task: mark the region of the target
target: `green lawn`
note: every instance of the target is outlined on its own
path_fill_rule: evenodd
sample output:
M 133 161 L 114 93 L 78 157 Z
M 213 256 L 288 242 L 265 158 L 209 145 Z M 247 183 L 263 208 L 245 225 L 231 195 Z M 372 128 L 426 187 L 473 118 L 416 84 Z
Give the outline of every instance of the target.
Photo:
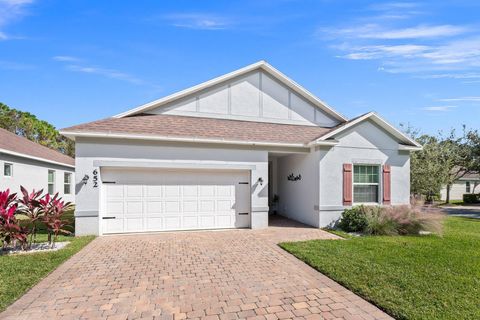
M 357 237 L 346 240 L 320 240 L 281 244 L 282 247 L 310 265 L 376 305 L 397 319 L 480 319 L 480 220 L 450 217 L 446 219 L 443 237 L 432 236 Z
M 57 241 L 70 241 L 71 243 L 65 248 L 58 251 L 43 253 L 38 253 L 15 255 L 4 255 L 0 256 L 0 311 L 2 311 L 47 275 L 90 242 L 95 237 L 85 237 L 61 236 Z M 37 242 L 43 242 L 47 240 L 47 236 L 42 229 L 37 238 Z M 73 212 L 66 215 L 73 220 Z

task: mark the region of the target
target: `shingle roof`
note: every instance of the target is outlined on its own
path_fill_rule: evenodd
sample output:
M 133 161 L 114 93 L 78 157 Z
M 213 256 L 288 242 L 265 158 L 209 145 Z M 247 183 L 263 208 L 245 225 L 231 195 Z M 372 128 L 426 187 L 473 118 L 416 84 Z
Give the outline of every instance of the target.
M 4 129 L 0 128 L 0 149 L 24 155 L 28 157 L 32 157 L 42 159 L 48 162 L 54 162 L 64 164 L 69 166 L 73 166 L 76 164 L 74 159 L 59 152 L 46 147 L 10 132 Z
M 96 133 L 135 134 L 167 137 L 186 138 L 221 139 L 221 140 L 272 143 L 299 144 L 305 144 L 329 132 L 332 128 L 314 126 L 283 124 L 260 122 L 207 118 L 170 115 L 141 115 L 122 118 L 109 118 L 79 125 L 60 130 L 68 135 L 69 132 Z

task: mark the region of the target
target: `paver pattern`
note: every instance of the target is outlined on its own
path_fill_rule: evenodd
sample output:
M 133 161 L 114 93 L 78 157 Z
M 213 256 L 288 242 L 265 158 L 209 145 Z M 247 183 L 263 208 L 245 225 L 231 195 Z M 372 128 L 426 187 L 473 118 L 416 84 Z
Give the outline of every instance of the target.
M 263 230 L 241 230 L 163 233 L 144 235 L 128 235 L 99 237 L 42 281 L 0 315 L 1 319 L 220 319 L 308 319 L 392 319 L 377 308 L 279 248 L 276 244 L 281 241 L 316 239 L 331 239 L 336 237 L 319 229 L 311 228 L 285 220 L 278 219 L 273 227 Z

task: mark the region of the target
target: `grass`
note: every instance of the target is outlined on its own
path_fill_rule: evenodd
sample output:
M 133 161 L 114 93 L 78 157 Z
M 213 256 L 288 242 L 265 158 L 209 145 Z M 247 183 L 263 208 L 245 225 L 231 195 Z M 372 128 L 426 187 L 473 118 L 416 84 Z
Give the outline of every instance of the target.
M 433 235 L 425 236 L 399 236 L 391 237 L 385 236 L 357 237 L 341 241 L 329 240 L 331 241 L 319 240 L 279 244 L 285 249 L 310 265 L 379 307 L 397 319 L 480 319 L 480 220 L 476 219 L 450 217 L 445 220 L 445 228 L 443 237 Z
M 65 261 L 79 251 L 95 237 L 85 237 L 59 236 L 58 241 L 70 241 L 69 245 L 63 249 L 51 252 L 25 254 L 17 255 L 4 255 L 0 256 L 0 311 L 2 311 L 22 295 Z M 47 236 L 44 230 L 40 230 L 37 238 L 37 242 L 47 242 Z M 66 217 L 73 221 L 73 211 L 66 214 Z

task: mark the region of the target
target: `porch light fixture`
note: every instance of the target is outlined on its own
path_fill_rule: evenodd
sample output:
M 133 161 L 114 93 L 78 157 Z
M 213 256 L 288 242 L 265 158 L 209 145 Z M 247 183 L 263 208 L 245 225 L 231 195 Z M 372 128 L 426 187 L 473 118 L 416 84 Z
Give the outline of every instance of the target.
M 259 177 L 257 181 L 258 181 L 258 183 L 262 186 L 263 185 L 263 181 L 264 181 L 262 177 Z
M 86 173 L 85 175 L 82 179 L 83 184 L 86 185 L 89 179 L 89 177 Z

